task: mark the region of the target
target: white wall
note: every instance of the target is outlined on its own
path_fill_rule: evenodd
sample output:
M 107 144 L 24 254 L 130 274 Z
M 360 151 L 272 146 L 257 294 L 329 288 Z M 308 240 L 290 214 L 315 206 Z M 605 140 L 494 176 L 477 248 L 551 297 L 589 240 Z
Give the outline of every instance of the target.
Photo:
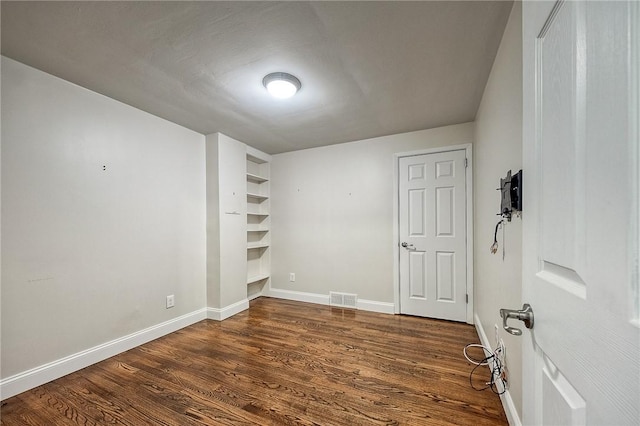
M 219 133 L 206 135 L 207 175 L 207 292 L 208 308 L 222 309 L 247 299 L 247 250 L 246 215 L 247 207 L 246 152 L 247 146 L 243 143 Z
M 521 337 L 515 337 L 503 331 L 499 308 L 519 309 L 522 305 L 521 295 L 522 249 L 522 230 L 520 218 L 514 218 L 504 229 L 505 258 L 502 260 L 502 231 L 498 232 L 499 252 L 491 255 L 489 248 L 493 242 L 495 226 L 499 219 L 496 215 L 500 210 L 500 196 L 496 188 L 509 169 L 516 173 L 522 166 L 522 67 L 521 2 L 515 2 L 476 117 L 474 144 L 474 234 L 474 272 L 476 323 L 484 332 L 490 343 L 494 347 L 494 324 L 500 325 L 500 335 L 506 344 L 510 386 L 509 392 L 518 413 L 521 413 L 522 402 Z M 526 185 L 526 170 L 522 181 Z
M 390 303 L 394 302 L 393 273 L 393 250 L 396 243 L 393 239 L 393 154 L 421 149 L 470 143 L 473 136 L 473 123 L 457 125 L 274 155 L 271 168 L 272 250 L 272 288 L 325 295 L 332 291 L 356 293 L 360 299 Z M 289 282 L 289 272 L 296 273 L 296 282 Z
M 2 301 L 2 378 L 13 375 L 205 307 L 206 295 L 206 248 L 205 145 L 204 136 L 6 58 L 2 58 Z M 176 308 L 165 310 L 165 295 L 175 294 Z
M 207 290 L 207 307 L 220 308 L 220 224 L 219 203 L 220 183 L 219 174 L 217 170 L 219 162 L 219 143 L 218 145 L 219 133 L 206 135 L 206 197 L 207 203 L 206 214 L 207 268 L 206 272 Z

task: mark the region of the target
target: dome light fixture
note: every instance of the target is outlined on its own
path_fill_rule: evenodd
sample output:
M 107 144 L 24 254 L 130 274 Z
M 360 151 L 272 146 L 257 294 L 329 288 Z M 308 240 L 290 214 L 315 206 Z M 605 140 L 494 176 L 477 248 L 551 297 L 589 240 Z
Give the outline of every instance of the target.
M 290 74 L 282 72 L 275 72 L 267 75 L 263 78 L 263 85 L 272 96 L 279 99 L 284 99 L 289 98 L 296 94 L 301 87 L 301 83 L 299 79 Z

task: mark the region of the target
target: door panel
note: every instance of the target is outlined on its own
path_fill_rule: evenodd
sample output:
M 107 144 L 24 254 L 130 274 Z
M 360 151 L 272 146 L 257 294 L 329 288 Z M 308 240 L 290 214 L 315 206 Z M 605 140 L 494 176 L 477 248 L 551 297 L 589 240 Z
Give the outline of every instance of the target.
M 437 284 L 436 289 L 436 300 L 438 301 L 455 302 L 455 252 L 440 252 L 436 252 L 436 280 Z
M 634 2 L 570 2 L 553 4 L 546 2 L 523 2 L 523 67 L 524 71 L 523 142 L 525 180 L 523 214 L 523 299 L 532 306 L 535 317 L 534 329 L 524 334 L 523 419 L 525 424 L 562 425 L 640 425 L 640 333 L 629 298 L 637 282 L 637 253 L 630 247 L 637 247 L 637 234 L 632 219 L 637 217 L 637 182 L 637 160 L 630 161 L 629 153 L 634 152 L 639 141 L 630 131 L 638 112 L 631 101 L 633 71 L 628 60 L 639 41 L 629 37 L 634 22 L 630 17 Z
M 436 189 L 436 235 L 439 237 L 454 237 L 454 233 L 455 219 L 454 215 L 455 209 L 454 203 L 455 197 L 455 187 L 440 187 Z
M 399 158 L 399 192 L 400 240 L 408 244 L 408 248 L 400 248 L 400 313 L 461 321 L 466 321 L 466 207 L 465 150 L 455 150 L 446 152 Z
M 408 253 L 409 259 L 409 274 L 410 290 L 409 297 L 412 299 L 426 299 L 427 295 L 427 290 L 426 286 L 427 282 L 426 253 L 424 252 L 411 251 Z
M 425 220 L 427 216 L 425 209 L 426 209 L 426 195 L 425 190 L 421 188 L 422 189 L 415 189 L 409 190 L 409 210 L 408 214 L 409 220 L 409 235 L 413 237 L 426 237 L 425 232 L 426 225 Z
M 542 393 L 543 397 L 542 406 L 544 407 L 542 421 L 542 425 L 582 425 L 586 423 L 586 403 L 577 391 L 557 369 L 542 368 Z

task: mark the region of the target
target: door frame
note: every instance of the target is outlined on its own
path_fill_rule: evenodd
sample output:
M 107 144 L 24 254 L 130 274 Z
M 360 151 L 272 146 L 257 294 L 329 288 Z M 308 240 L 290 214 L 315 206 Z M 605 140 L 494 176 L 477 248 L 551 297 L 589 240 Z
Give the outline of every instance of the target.
M 467 162 L 465 181 L 466 203 L 466 266 L 468 302 L 466 309 L 466 320 L 467 324 L 473 324 L 474 303 L 473 280 L 473 179 L 472 143 L 425 149 L 413 151 L 394 153 L 393 158 L 393 277 L 394 299 L 394 314 L 400 314 L 400 270 L 399 265 L 400 261 L 399 220 L 399 164 L 400 158 L 430 154 L 464 150 Z

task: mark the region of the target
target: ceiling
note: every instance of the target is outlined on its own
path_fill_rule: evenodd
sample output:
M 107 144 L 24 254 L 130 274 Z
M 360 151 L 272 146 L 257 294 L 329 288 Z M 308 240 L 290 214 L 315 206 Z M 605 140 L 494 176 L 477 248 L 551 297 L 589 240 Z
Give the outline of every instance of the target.
M 496 1 L 350 2 L 1 2 L 1 54 L 204 134 L 220 132 L 269 153 L 277 153 L 459 123 L 473 121 L 513 2 Z M 290 100 L 271 99 L 262 85 L 262 77 L 275 70 L 294 74 L 302 81 L 302 90 Z

